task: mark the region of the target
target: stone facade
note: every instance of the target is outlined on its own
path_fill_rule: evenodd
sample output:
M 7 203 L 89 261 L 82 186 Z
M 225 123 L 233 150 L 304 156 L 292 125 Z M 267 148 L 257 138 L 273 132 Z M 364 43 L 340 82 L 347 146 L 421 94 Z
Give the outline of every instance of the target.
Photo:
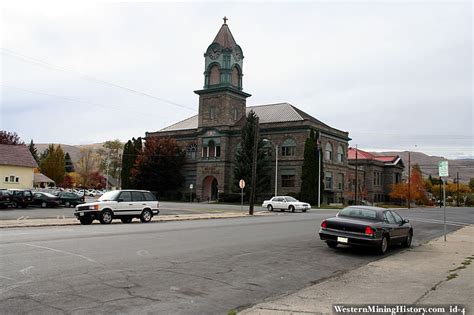
M 305 142 L 312 129 L 320 131 L 320 140 L 324 150 L 327 143 L 333 147 L 332 154 L 323 160 L 325 174 L 320 176 L 333 174 L 332 185 L 325 188 L 325 202 L 342 201 L 346 187 L 347 172 L 348 133 L 332 128 L 288 103 L 283 103 L 246 107 L 246 99 L 251 95 L 243 92 L 242 81 L 243 54 L 241 48 L 236 43 L 225 22 L 204 55 L 205 59 L 204 88 L 195 92 L 199 97 L 198 115 L 189 118 L 156 132 L 147 132 L 145 137 L 171 137 L 177 140 L 178 145 L 187 151 L 187 160 L 184 170 L 186 181 L 183 190 L 189 194 L 189 187 L 191 183 L 198 200 L 216 200 L 220 194 L 232 192 L 235 153 L 241 140 L 241 131 L 244 124 L 246 114 L 252 109 L 260 119 L 260 135 L 274 148 L 278 147 L 278 152 L 272 151 L 272 183 L 268 196 L 274 195 L 275 187 L 275 164 L 278 156 L 277 194 L 281 195 L 298 194 L 301 189 L 301 170 L 303 163 Z M 338 160 L 338 148 L 342 157 Z M 220 75 L 216 74 L 217 68 Z

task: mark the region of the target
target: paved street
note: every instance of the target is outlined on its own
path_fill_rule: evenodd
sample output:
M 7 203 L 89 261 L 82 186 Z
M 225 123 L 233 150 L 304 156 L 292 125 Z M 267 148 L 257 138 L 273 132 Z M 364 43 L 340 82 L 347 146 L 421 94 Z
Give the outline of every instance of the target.
M 361 266 L 381 257 L 367 251 L 347 248 L 331 250 L 316 237 L 320 221 L 337 212 L 312 210 L 308 213 L 287 213 L 271 216 L 237 219 L 207 220 L 146 224 L 78 226 L 2 229 L 0 241 L 0 309 L 8 313 L 29 312 L 55 314 L 110 313 L 121 312 L 139 314 L 149 312 L 165 314 L 225 314 L 230 310 L 260 302 L 267 298 L 291 293 L 327 278 Z M 414 246 L 443 234 L 442 208 L 400 210 L 402 215 L 410 219 L 415 229 Z M 474 208 L 448 208 L 448 232 L 474 222 Z M 390 254 L 400 252 L 401 248 L 393 248 Z

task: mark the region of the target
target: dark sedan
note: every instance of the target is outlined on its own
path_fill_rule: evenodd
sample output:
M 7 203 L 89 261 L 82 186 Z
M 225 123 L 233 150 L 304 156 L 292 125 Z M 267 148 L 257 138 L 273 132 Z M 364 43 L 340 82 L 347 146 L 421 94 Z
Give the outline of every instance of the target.
M 75 207 L 76 205 L 84 203 L 83 198 L 74 193 L 70 192 L 60 192 L 58 195 L 59 198 L 61 203 L 62 204 L 67 207 Z
M 385 254 L 389 245 L 398 243 L 407 248 L 411 246 L 413 234 L 413 228 L 407 219 L 404 219 L 395 211 L 377 207 L 361 206 L 349 206 L 340 211 L 336 216 L 322 221 L 319 233 L 320 239 L 326 242 L 329 247 L 336 248 L 339 244 L 357 246 L 373 247 L 381 254 Z
M 60 205 L 60 198 L 52 194 L 43 192 L 35 192 L 33 195 L 33 200 L 32 205 L 39 205 L 43 208 L 50 207 L 55 207 L 59 205 Z
M 11 197 L 8 191 L 3 189 L 0 189 L 0 208 L 2 209 L 6 208 L 10 205 L 11 201 Z

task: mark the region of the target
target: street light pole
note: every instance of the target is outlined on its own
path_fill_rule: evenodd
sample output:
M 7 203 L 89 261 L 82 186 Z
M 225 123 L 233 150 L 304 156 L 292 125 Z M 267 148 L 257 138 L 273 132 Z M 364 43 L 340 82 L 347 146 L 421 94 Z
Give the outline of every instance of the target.
M 411 158 L 410 151 L 408 151 L 408 162 L 409 166 L 408 173 L 408 209 L 410 209 L 411 199 Z

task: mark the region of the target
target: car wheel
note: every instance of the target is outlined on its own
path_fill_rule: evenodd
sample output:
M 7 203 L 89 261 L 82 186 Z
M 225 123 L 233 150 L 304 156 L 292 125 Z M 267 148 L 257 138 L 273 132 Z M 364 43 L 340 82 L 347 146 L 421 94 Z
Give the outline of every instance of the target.
M 121 218 L 121 222 L 124 223 L 130 223 L 132 222 L 132 218 L 128 217 L 124 217 L 126 218 Z
M 42 202 L 41 205 L 42 208 L 46 208 L 47 207 L 47 203 L 46 202 Z
M 295 210 L 294 206 L 290 206 L 289 209 L 291 212 L 295 212 Z
M 412 242 L 413 232 L 410 230 L 407 237 L 406 238 L 402 243 L 402 247 L 409 248 L 410 248 Z
M 70 207 L 71 205 L 72 204 L 68 201 L 65 202 L 65 207 Z
M 384 255 L 386 252 L 388 248 L 388 238 L 384 235 L 382 238 L 380 245 L 378 250 L 379 254 Z
M 144 210 L 143 210 L 140 217 L 140 221 L 143 223 L 147 223 L 151 221 L 153 214 L 150 209 L 146 209 Z
M 113 217 L 113 213 L 109 210 L 103 210 L 100 215 L 99 217 L 99 221 L 103 224 L 110 224 L 112 221 Z
M 327 242 L 327 246 L 334 249 L 335 248 L 337 248 L 338 244 L 337 242 L 331 241 L 327 241 L 326 244 Z
M 80 218 L 79 220 L 82 225 L 90 225 L 93 221 L 93 219 L 89 217 L 87 218 Z
M 17 202 L 13 201 L 11 204 L 11 207 L 14 208 L 18 208 L 19 206 Z
M 273 211 L 273 206 L 272 205 L 268 205 L 267 208 L 268 211 Z

